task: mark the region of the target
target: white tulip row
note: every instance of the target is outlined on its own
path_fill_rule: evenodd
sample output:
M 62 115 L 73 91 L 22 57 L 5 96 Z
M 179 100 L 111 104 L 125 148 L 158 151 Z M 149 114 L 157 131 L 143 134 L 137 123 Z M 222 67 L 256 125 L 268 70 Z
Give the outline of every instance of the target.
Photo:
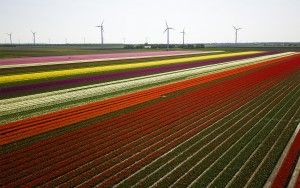
M 260 62 L 276 58 L 293 55 L 293 52 L 286 52 L 288 53 L 283 53 L 252 58 L 241 60 L 222 63 L 200 67 L 152 75 L 109 82 L 62 90 L 26 96 L 0 100 L 0 117 L 11 114 L 22 113 L 25 115 L 16 117 L 13 120 L 30 116 L 30 114 L 26 114 L 26 111 L 36 109 L 43 107 L 50 107 L 46 110 L 33 114 L 38 115 L 52 111 L 57 110 L 57 108 L 51 108 L 52 105 L 61 104 L 74 101 L 69 105 L 63 105 L 59 109 L 78 105 L 97 100 L 122 94 L 126 91 L 135 91 L 142 87 L 146 87 L 153 84 L 157 85 L 167 83 L 176 80 L 184 79 L 212 73 L 247 65 L 248 64 L 260 63 Z M 75 102 L 82 99 L 87 99 L 83 102 Z M 5 122 L 6 120 L 1 120 Z M 93 98 L 95 99 L 88 99 Z

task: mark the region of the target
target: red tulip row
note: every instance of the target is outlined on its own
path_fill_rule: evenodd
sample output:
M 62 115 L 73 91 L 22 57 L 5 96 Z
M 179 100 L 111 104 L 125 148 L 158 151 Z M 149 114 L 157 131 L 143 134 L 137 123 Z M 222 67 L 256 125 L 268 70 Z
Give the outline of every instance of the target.
M 288 185 L 289 181 L 297 162 L 299 160 L 300 154 L 300 131 L 299 131 L 296 136 L 285 158 L 273 182 L 272 183 L 272 187 L 285 187 Z

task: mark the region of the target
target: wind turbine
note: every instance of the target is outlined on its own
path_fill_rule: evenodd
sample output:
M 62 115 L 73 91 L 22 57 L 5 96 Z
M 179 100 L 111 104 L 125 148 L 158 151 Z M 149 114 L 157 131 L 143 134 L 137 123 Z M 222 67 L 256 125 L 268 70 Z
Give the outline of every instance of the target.
M 104 41 L 103 37 L 104 27 L 103 25 L 104 19 L 101 24 L 101 25 L 95 27 L 99 27 L 101 32 L 101 43 L 103 46 Z
M 36 42 L 36 32 L 31 31 L 31 32 L 33 35 L 33 43 L 35 46 Z
M 185 31 L 185 27 L 182 32 L 179 33 L 182 33 L 183 37 L 183 46 L 185 43 L 185 36 L 186 32 Z
M 243 28 L 238 28 L 234 26 L 233 27 L 235 30 L 235 44 L 237 44 L 238 35 L 238 31 L 242 29 Z
M 10 42 L 11 46 L 12 44 L 12 33 L 5 33 L 9 36 Z
M 172 28 L 174 31 L 174 28 L 168 26 L 167 21 L 166 24 L 166 30 L 165 28 L 164 33 L 167 32 L 167 49 L 169 49 L 169 32 Z

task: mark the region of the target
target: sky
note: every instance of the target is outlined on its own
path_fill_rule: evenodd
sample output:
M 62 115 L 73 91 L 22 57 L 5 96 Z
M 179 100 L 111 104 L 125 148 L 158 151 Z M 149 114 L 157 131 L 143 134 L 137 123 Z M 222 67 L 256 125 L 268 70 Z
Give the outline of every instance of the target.
M 146 41 L 150 43 L 166 43 L 166 33 L 163 33 L 166 21 L 174 30 L 170 31 L 170 43 L 181 43 L 182 39 L 181 31 L 185 28 L 186 34 L 185 39 L 187 43 L 221 43 L 234 42 L 234 32 L 233 25 L 243 28 L 239 33 L 239 42 L 300 42 L 300 0 L 0 0 L 0 43 L 9 42 L 9 38 L 6 33 L 12 33 L 12 38 L 14 43 L 31 43 L 33 39 L 31 31 L 37 32 L 36 37 L 37 43 L 81 43 L 100 43 L 100 29 L 95 27 L 104 19 L 104 43 L 145 43 Z

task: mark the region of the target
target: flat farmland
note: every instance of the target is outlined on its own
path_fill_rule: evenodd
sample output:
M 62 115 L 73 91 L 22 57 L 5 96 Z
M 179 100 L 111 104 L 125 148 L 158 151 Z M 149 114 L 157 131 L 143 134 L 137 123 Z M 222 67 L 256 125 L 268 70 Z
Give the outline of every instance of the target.
M 156 51 L 143 52 L 90 55 L 14 58 L 0 60 L 0 118 L 1 168 L 0 183 L 2 187 L 31 187 L 35 186 L 48 187 L 232 187 L 297 187 L 300 149 L 300 54 L 295 52 L 249 51 L 227 52 L 223 51 Z

